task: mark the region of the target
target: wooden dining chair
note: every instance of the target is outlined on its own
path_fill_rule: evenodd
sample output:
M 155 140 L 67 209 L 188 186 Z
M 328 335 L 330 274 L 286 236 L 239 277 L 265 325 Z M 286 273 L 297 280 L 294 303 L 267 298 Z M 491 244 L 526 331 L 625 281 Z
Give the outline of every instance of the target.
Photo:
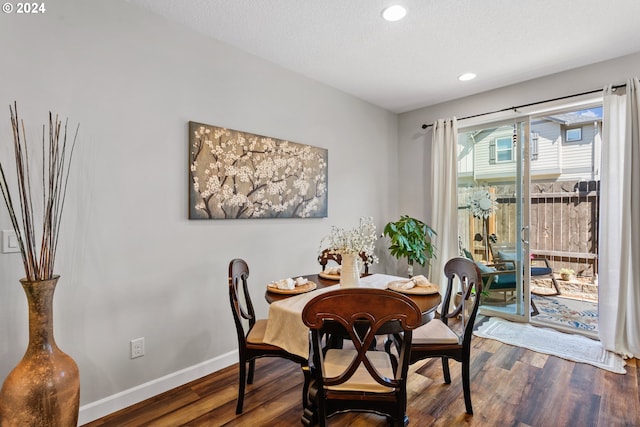
M 410 365 L 426 358 L 441 358 L 445 383 L 450 384 L 451 380 L 448 361 L 453 359 L 461 363 L 463 390 L 466 410 L 467 414 L 473 414 L 470 391 L 470 353 L 472 333 L 483 285 L 480 271 L 474 262 L 462 257 L 458 257 L 450 260 L 445 264 L 444 271 L 448 281 L 445 295 L 441 309 L 440 318 L 434 319 L 414 331 L 410 359 Z M 460 283 L 460 289 L 462 293 L 462 303 L 456 307 L 453 311 L 449 311 L 452 295 L 456 295 L 455 282 Z M 450 319 L 454 319 L 461 315 L 461 333 L 454 331 L 449 324 Z M 471 309 L 466 308 L 471 303 Z
M 316 422 L 325 427 L 327 418 L 337 413 L 349 411 L 362 411 L 378 413 L 385 416 L 396 426 L 405 426 L 406 398 L 406 384 L 412 331 L 422 323 L 422 313 L 417 304 L 404 295 L 388 290 L 365 288 L 347 288 L 321 294 L 309 301 L 302 312 L 303 322 L 311 329 L 312 349 L 311 381 L 309 393 L 313 414 L 307 418 L 308 426 Z M 376 335 L 382 332 L 381 327 L 390 328 L 390 322 L 398 322 L 393 324 L 405 336 L 397 356 L 383 351 L 377 351 L 373 345 Z M 323 336 L 335 333 L 338 328 L 353 345 L 340 349 L 323 347 Z
M 340 254 L 334 253 L 329 249 L 324 249 L 318 257 L 318 261 L 322 268 L 322 271 L 324 271 L 329 261 L 333 261 L 340 266 L 342 263 L 342 257 Z M 370 261 L 366 254 L 363 252 L 358 255 L 362 261 L 364 269 L 362 272 L 365 275 L 369 273 L 369 267 Z
M 249 269 L 247 263 L 241 259 L 233 259 L 229 264 L 229 295 L 231 307 L 235 323 L 238 342 L 239 364 L 239 386 L 236 410 L 236 414 L 242 414 L 245 389 L 245 385 L 253 383 L 255 360 L 262 357 L 279 357 L 291 360 L 302 365 L 304 369 L 307 365 L 307 360 L 296 355 L 290 353 L 279 347 L 262 342 L 266 331 L 267 319 L 256 319 L 254 308 L 250 296 L 247 282 L 249 275 Z M 305 390 L 309 384 L 308 370 L 303 369 L 305 376 Z

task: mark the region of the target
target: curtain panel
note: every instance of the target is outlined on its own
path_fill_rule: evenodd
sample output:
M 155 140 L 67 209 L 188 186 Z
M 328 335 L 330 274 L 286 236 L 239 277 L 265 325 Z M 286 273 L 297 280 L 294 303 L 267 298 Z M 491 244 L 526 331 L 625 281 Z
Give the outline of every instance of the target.
M 640 85 L 637 77 L 627 81 L 626 93 L 619 94 L 610 86 L 604 90 L 604 113 L 599 236 L 599 337 L 605 348 L 627 357 L 640 357 L 640 244 L 640 151 Z
M 427 196 L 427 203 L 431 203 L 431 217 L 428 223 L 437 233 L 435 245 L 437 249 L 436 258 L 431 261 L 430 277 L 431 281 L 440 285 L 442 294 L 444 294 L 447 280 L 444 274 L 444 266 L 448 260 L 458 255 L 457 202 L 457 152 L 458 148 L 457 137 L 458 132 L 456 117 L 449 119 L 441 119 L 435 122 L 433 126 L 431 153 L 431 175 L 427 184 L 428 191 Z

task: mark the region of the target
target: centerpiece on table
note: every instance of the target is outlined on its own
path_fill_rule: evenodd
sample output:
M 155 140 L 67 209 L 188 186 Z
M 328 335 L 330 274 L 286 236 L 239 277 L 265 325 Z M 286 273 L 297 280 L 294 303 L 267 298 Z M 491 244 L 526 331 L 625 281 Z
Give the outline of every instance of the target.
M 69 168 L 75 145 L 77 130 L 72 140 L 67 141 L 67 126 L 49 113 L 48 136 L 43 125 L 42 144 L 27 145 L 25 126 L 18 116 L 16 103 L 10 110 L 15 156 L 15 167 L 17 178 L 17 196 L 10 189 L 6 173 L 9 164 L 0 161 L 0 187 L 17 240 L 25 270 L 25 278 L 20 280 L 27 297 L 29 313 L 29 339 L 26 353 L 18 364 L 7 376 L 0 390 L 0 424 L 4 427 L 42 426 L 73 427 L 77 425 L 79 410 L 79 370 L 73 359 L 58 348 L 54 339 L 52 306 L 54 291 L 59 278 L 53 271 L 69 174 Z
M 360 271 L 360 261 L 363 255 L 367 260 L 368 264 L 377 263 L 379 258 L 374 254 L 375 242 L 377 239 L 376 228 L 372 217 L 361 217 L 358 226 L 349 230 L 334 226 L 332 226 L 330 234 L 322 239 L 320 250 L 328 249 L 330 253 L 341 255 L 342 261 L 342 266 L 340 276 L 340 284 L 344 287 L 354 287 L 359 285 Z

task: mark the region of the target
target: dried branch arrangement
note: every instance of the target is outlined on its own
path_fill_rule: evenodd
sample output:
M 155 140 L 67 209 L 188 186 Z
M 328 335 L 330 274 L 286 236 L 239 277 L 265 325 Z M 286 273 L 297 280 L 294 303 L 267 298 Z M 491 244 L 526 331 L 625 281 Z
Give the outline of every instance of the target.
M 54 264 L 69 175 L 69 169 L 78 133 L 79 125 L 76 129 L 72 142 L 67 147 L 67 120 L 62 133 L 62 122 L 50 112 L 49 121 L 48 138 L 46 138 L 46 126 L 43 127 L 41 158 L 29 158 L 33 155 L 27 142 L 24 122 L 18 118 L 17 103 L 9 107 L 13 134 L 19 205 L 17 211 L 5 174 L 6 167 L 0 160 L 0 171 L 1 175 L 0 186 L 19 245 L 25 269 L 26 279 L 32 281 L 49 279 L 53 277 Z M 38 183 L 40 176 L 32 177 L 30 167 L 35 159 L 35 175 L 41 166 L 41 188 Z M 41 209 L 34 209 L 34 199 L 39 197 L 41 192 L 42 202 Z

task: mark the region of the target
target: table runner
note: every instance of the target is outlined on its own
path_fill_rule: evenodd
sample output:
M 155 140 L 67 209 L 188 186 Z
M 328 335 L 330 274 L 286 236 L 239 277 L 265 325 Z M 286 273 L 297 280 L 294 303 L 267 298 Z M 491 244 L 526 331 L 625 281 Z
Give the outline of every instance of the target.
M 320 294 L 340 289 L 340 284 L 305 293 L 274 302 L 269 307 L 268 320 L 263 342 L 278 346 L 293 354 L 306 358 L 309 356 L 309 330 L 302 321 L 302 312 L 308 301 Z M 408 279 L 400 277 L 382 274 L 374 274 L 360 279 L 360 287 L 384 289 L 390 281 Z

